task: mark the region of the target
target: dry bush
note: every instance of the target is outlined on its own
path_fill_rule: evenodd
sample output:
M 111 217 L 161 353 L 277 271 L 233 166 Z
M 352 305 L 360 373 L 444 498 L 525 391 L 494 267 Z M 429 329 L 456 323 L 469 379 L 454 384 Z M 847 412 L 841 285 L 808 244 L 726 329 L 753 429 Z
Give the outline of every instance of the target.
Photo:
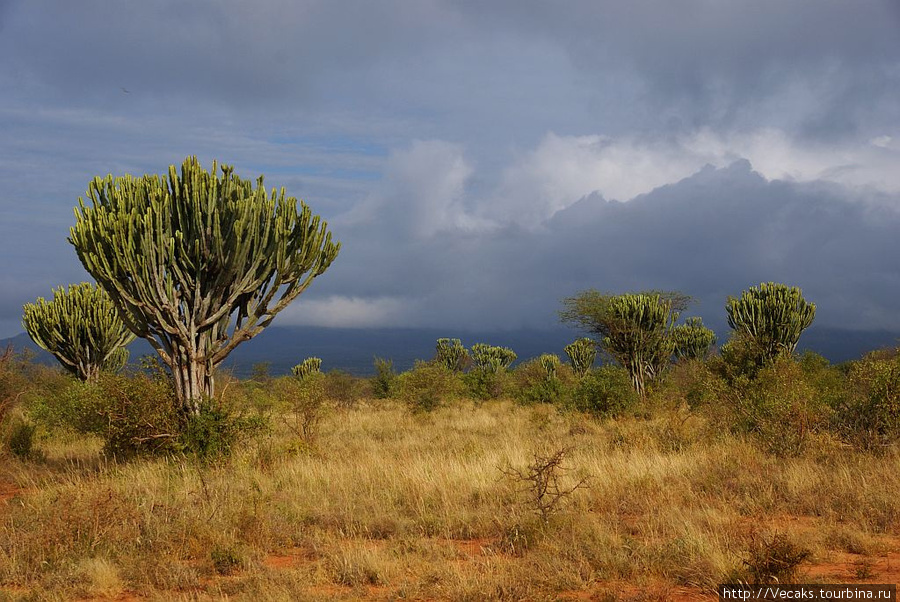
M 798 576 L 799 567 L 811 557 L 811 551 L 795 543 L 785 534 L 776 532 L 770 537 L 761 536 L 753 539 L 744 562 L 751 583 L 789 583 Z
M 149 457 L 123 464 L 101 459 L 97 441 L 54 432 L 41 444 L 47 459 L 36 463 L 8 463 L 4 479 L 24 487 L 0 514 L 0 583 L 30 590 L 36 599 L 70 599 L 118 589 L 151 599 L 309 599 L 365 597 L 462 600 L 557 599 L 566 591 L 598 592 L 612 582 L 655 582 L 663 593 L 674 587 L 708 588 L 732 575 L 749 576 L 749 562 L 771 575 L 766 553 L 783 546 L 763 537 L 756 554 L 751 534 L 760 524 L 808 547 L 879 552 L 885 534 L 899 534 L 900 484 L 896 452 L 874 455 L 848 450 L 779 458 L 753 438 L 724 433 L 713 439 L 702 436 L 703 416 L 659 410 L 650 419 L 627 416 L 599 421 L 586 414 L 561 413 L 553 406 L 525 406 L 507 401 L 458 401 L 421 413 L 410 412 L 406 403 L 389 399 L 326 413 L 321 419 L 316 454 L 281 453 L 297 436 L 286 428 L 272 433 L 273 446 L 238 445 L 229 465 L 198 466 L 179 457 Z M 438 386 L 420 374 L 420 380 L 406 383 L 411 399 Z M 291 566 L 275 569 L 267 561 L 272 555 L 293 558 Z M 518 468 L 517 478 L 497 479 L 500 466 Z M 585 475 L 591 475 L 590 486 L 565 495 Z M 532 472 L 535 450 L 550 449 Z M 810 544 L 799 523 L 818 534 Z M 553 471 L 560 500 L 553 502 Z M 568 450 L 556 463 L 552 452 Z M 791 559 L 791 555 L 771 553 L 771 558 Z M 784 517 L 804 517 L 797 525 Z M 268 394 L 277 397 L 277 380 Z

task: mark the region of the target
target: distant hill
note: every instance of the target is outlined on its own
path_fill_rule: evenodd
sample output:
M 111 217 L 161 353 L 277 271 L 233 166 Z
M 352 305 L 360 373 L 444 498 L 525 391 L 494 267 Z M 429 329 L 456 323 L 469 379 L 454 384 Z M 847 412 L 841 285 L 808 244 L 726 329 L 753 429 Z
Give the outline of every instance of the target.
M 436 339 L 442 337 L 459 337 L 467 348 L 477 341 L 510 347 L 518 354 L 520 360 L 530 359 L 544 353 L 555 353 L 565 359 L 563 347 L 581 335 L 568 329 L 503 331 L 480 333 L 471 333 L 433 329 L 354 329 L 307 327 L 286 327 L 272 326 L 252 340 L 239 346 L 226 361 L 225 368 L 242 377 L 249 375 L 255 364 L 268 362 L 271 375 L 288 374 L 290 368 L 309 356 L 322 357 L 324 370 L 340 369 L 358 375 L 371 375 L 375 356 L 392 359 L 398 371 L 409 369 L 417 359 L 433 358 Z M 799 346 L 801 350 L 810 349 L 837 363 L 855 359 L 870 350 L 900 345 L 900 333 L 887 331 L 855 331 L 813 327 L 804 335 Z M 0 340 L 0 350 L 10 344 L 18 351 L 26 348 L 35 352 L 35 361 L 51 364 L 56 361 L 49 354 L 37 348 L 27 335 L 23 333 L 14 337 Z M 146 341 L 138 340 L 129 346 L 133 360 L 155 352 Z
M 224 367 L 232 370 L 239 376 L 248 376 L 255 364 L 268 362 L 271 375 L 287 374 L 293 366 L 309 356 L 321 357 L 324 370 L 340 369 L 357 375 L 368 375 L 374 373 L 373 364 L 375 356 L 393 360 L 395 369 L 399 371 L 411 368 L 417 359 L 431 359 L 434 354 L 436 339 L 442 337 L 459 337 L 466 346 L 479 342 L 506 346 L 515 350 L 521 361 L 550 351 L 564 357 L 563 347 L 579 336 L 563 328 L 551 331 L 506 331 L 475 334 L 433 329 L 352 329 L 309 327 L 281 327 L 273 326 L 266 329 L 255 338 L 239 346 L 225 362 Z M 35 361 L 51 364 L 55 361 L 50 354 L 40 349 L 23 333 L 12 338 L 0 340 L 0 349 L 11 343 L 18 352 L 27 348 L 35 353 Z M 139 339 L 129 346 L 132 360 L 155 352 L 147 342 Z

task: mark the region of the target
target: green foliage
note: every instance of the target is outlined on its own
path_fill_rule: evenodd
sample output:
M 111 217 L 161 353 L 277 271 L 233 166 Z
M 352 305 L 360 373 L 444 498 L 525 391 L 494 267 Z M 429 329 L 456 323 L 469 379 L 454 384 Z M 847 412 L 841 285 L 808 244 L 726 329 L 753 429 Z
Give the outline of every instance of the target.
M 572 325 L 582 330 L 595 334 L 600 341 L 610 335 L 611 321 L 609 304 L 618 296 L 591 289 L 587 289 L 573 297 L 565 298 L 562 302 L 563 308 L 559 313 L 561 321 Z M 661 302 L 668 304 L 673 312 L 679 313 L 685 310 L 690 304 L 693 298 L 676 291 L 666 291 L 651 290 L 638 293 L 651 297 L 658 296 Z
M 591 339 L 586 337 L 575 341 L 564 348 L 576 375 L 583 377 L 592 367 L 596 359 L 597 351 L 595 342 Z
M 720 426 L 728 428 L 731 416 L 722 416 L 725 405 L 723 401 L 729 393 L 728 383 L 719 374 L 710 363 L 702 360 L 688 359 L 680 362 L 674 366 L 667 376 L 666 385 L 660 394 L 667 395 L 675 401 L 674 407 L 679 407 L 683 402 L 691 411 L 700 412 L 713 419 Z
M 228 455 L 235 442 L 260 431 L 264 425 L 263 419 L 234 414 L 225 403 L 204 402 L 200 413 L 186 418 L 177 411 L 170 382 L 142 373 L 130 376 L 104 373 L 93 383 L 71 380 L 60 390 L 49 388 L 32 394 L 28 408 L 33 421 L 49 430 L 70 430 L 77 433 L 94 435 L 103 439 L 105 454 L 124 459 L 137 456 L 183 453 L 196 456 L 205 462 Z
M 459 339 L 438 338 L 436 344 L 436 360 L 444 365 L 449 369 L 456 372 L 461 372 L 469 361 L 469 354 Z
M 542 354 L 538 359 L 540 364 L 545 371 L 547 380 L 555 380 L 557 377 L 557 371 L 560 366 L 560 361 L 558 356 L 554 354 Z
M 294 376 L 302 379 L 312 374 L 320 373 L 322 360 L 317 357 L 310 357 L 292 368 L 292 373 Z
M 177 440 L 180 451 L 199 460 L 203 465 L 227 459 L 241 442 L 252 436 L 262 432 L 266 429 L 265 421 L 259 416 L 247 416 L 236 414 L 224 404 L 206 401 L 201 404 L 199 412 L 188 417 L 186 422 L 179 431 Z
M 482 343 L 475 343 L 471 349 L 471 355 L 477 370 L 486 373 L 495 374 L 499 372 L 504 371 L 517 359 L 516 353 L 507 347 L 493 346 Z
M 791 355 L 795 350 L 801 334 L 812 322 L 815 316 L 816 306 L 804 299 L 799 288 L 771 282 L 762 283 L 743 292 L 739 298 L 729 297 L 726 306 L 729 326 L 745 340 L 756 364 L 760 366 L 772 362 L 780 355 Z
M 900 356 L 886 357 L 885 353 L 873 352 L 850 365 L 847 380 L 848 386 L 846 395 L 836 400 L 834 406 L 833 426 L 838 435 L 845 441 L 859 448 L 869 450 L 880 450 L 900 440 Z
M 588 290 L 574 297 L 563 300 L 564 309 L 559 313 L 562 320 L 576 325 L 601 337 L 604 350 L 628 371 L 634 388 L 643 398 L 646 394 L 647 385 L 661 374 L 669 365 L 674 349 L 672 331 L 680 310 L 686 307 L 691 298 L 676 292 L 653 291 L 615 295 L 602 294 L 594 290 Z
M 397 380 L 397 397 L 415 411 L 430 411 L 438 407 L 461 393 L 461 382 L 457 374 L 441 363 L 417 361 L 412 369 L 401 374 Z
M 672 331 L 672 336 L 674 343 L 674 354 L 679 359 L 703 359 L 707 357 L 716 341 L 715 333 L 710 329 L 704 326 L 701 317 L 690 317 L 683 324 L 676 326 Z
M 0 425 L 2 425 L 6 418 L 18 401 L 21 395 L 24 391 L 26 385 L 20 372 L 15 365 L 13 349 L 12 346 L 8 346 L 3 352 L 0 352 Z
M 213 163 L 211 171 L 204 170 L 195 156 L 184 160 L 179 173 L 175 165 L 168 169 L 168 178 L 157 175 L 94 178 L 87 191 L 90 207 L 81 198 L 69 239 L 85 268 L 111 297 L 122 319 L 134 333 L 148 340 L 171 370 L 181 411 L 185 414 L 199 414 L 201 399 L 214 397 L 213 370 L 242 342 L 253 338 L 331 265 L 341 245 L 332 241 L 326 224 L 304 204 L 282 191 L 267 193 L 261 176 L 255 183 L 236 176 L 231 167 Z
M 325 415 L 327 409 L 326 402 L 326 375 L 319 372 L 309 374 L 303 378 L 289 378 L 279 379 L 277 384 L 279 397 L 287 401 L 287 409 L 289 413 L 286 419 L 288 424 L 302 442 L 307 445 L 313 445 L 317 436 L 321 422 Z
M 771 453 L 782 456 L 798 455 L 803 452 L 812 435 L 823 430 L 829 418 L 829 409 L 807 377 L 799 363 L 790 358 L 782 357 L 759 370 L 755 378 L 732 386 L 737 413 L 736 429 L 754 435 Z
M 733 331 L 727 342 L 720 347 L 720 357 L 711 359 L 711 363 L 722 377 L 731 384 L 753 379 L 764 364 L 761 360 L 762 355 L 756 342 L 745 333 Z
M 70 429 L 78 433 L 96 435 L 104 440 L 104 450 L 110 455 L 126 458 L 132 456 L 171 452 L 178 449 L 176 443 L 180 425 L 173 401 L 174 397 L 168 383 L 155 380 L 142 373 L 131 377 L 104 373 L 92 384 L 72 380 L 60 391 L 48 390 L 34 393 L 29 410 L 34 420 L 50 429 Z
M 245 563 L 242 555 L 239 551 L 232 547 L 216 547 L 211 551 L 210 556 L 215 571 L 220 575 L 226 576 L 234 573 Z
M 512 391 L 516 399 L 524 403 L 558 403 L 563 402 L 567 399 L 575 377 L 568 366 L 561 365 L 557 356 L 548 354 L 519 365 L 512 373 Z
M 260 383 L 267 383 L 271 378 L 271 362 L 267 361 L 263 362 L 257 362 L 252 365 L 249 380 Z
M 20 420 L 13 425 L 8 438 L 7 445 L 12 454 L 21 459 L 27 459 L 32 457 L 34 452 L 34 436 L 37 429 L 36 425 L 26 421 Z
M 326 397 L 339 406 L 347 408 L 353 407 L 359 400 L 365 397 L 369 394 L 367 381 L 340 370 L 332 370 L 325 374 L 324 382 Z
M 632 385 L 631 379 L 626 370 L 617 366 L 603 366 L 590 372 L 580 380 L 572 395 L 572 405 L 575 410 L 590 413 L 604 417 L 621 415 L 634 407 L 639 402 L 639 397 Z
M 373 396 L 377 399 L 383 399 L 392 397 L 396 384 L 397 375 L 394 370 L 392 360 L 375 357 L 374 361 L 375 375 L 372 380 Z
M 67 289 L 60 287 L 53 291 L 53 300 L 47 301 L 43 298 L 24 306 L 23 324 L 31 339 L 39 346 L 52 354 L 64 368 L 83 381 L 95 380 L 102 369 L 113 372 L 120 370 L 127 363 L 128 351 L 123 347 L 135 338 L 120 318 L 113 302 L 103 289 L 88 283 L 72 285 Z

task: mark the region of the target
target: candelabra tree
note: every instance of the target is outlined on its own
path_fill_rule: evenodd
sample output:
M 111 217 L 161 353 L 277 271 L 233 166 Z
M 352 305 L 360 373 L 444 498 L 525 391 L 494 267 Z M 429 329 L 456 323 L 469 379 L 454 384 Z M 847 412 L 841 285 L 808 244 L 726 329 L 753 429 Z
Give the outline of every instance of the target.
M 704 326 L 702 318 L 696 317 L 687 318 L 685 323 L 677 326 L 673 329 L 672 334 L 674 341 L 675 356 L 680 359 L 705 359 L 716 341 L 716 335 L 712 330 Z
M 259 334 L 267 325 L 333 263 L 341 245 L 333 241 L 326 223 L 312 213 L 308 206 L 282 191 L 267 192 L 261 176 L 254 183 L 236 176 L 232 167 L 213 163 L 210 171 L 203 169 L 196 157 L 188 157 L 179 168 L 170 165 L 168 176 L 154 175 L 94 178 L 87 189 L 88 205 L 80 197 L 69 239 L 86 269 L 109 294 L 127 327 L 150 342 L 171 371 L 180 408 L 186 418 L 199 413 L 201 400 L 214 394 L 214 370 L 239 344 Z
M 584 337 L 575 341 L 564 348 L 572 366 L 574 372 L 580 377 L 585 376 L 595 362 L 597 351 L 595 342 L 588 337 Z
M 482 343 L 477 343 L 471 346 L 471 352 L 472 358 L 478 369 L 484 373 L 489 374 L 495 374 L 506 370 L 517 358 L 517 354 L 512 350 L 508 348 L 499 346 L 493 346 Z
M 95 381 L 101 371 L 117 371 L 125 365 L 129 354 L 125 346 L 135 338 L 119 317 L 115 306 L 105 291 L 88 283 L 82 283 L 54 289 L 52 301 L 41 298 L 24 306 L 23 323 L 27 333 L 36 344 L 52 354 L 64 368 L 83 381 Z
M 729 297 L 726 304 L 728 323 L 738 337 L 749 343 L 759 364 L 774 360 L 779 355 L 789 355 L 794 352 L 803 331 L 811 325 L 815 316 L 816 306 L 804 299 L 800 288 L 777 283 L 769 282 L 744 290 L 739 298 Z
M 661 374 L 669 364 L 674 350 L 672 331 L 680 311 L 686 307 L 690 300 L 688 296 L 675 292 L 652 291 L 614 295 L 605 294 L 594 290 L 589 290 L 563 300 L 563 310 L 559 312 L 562 320 L 576 325 L 596 335 L 605 352 L 618 362 L 627 370 L 635 390 L 643 397 L 646 393 L 647 384 Z
M 291 371 L 294 376 L 303 379 L 311 375 L 320 373 L 322 361 L 321 358 L 315 357 L 309 357 L 299 364 L 294 366 Z
M 468 352 L 462 344 L 460 339 L 438 338 L 436 344 L 436 358 L 438 362 L 454 372 L 461 372 L 464 368 L 469 358 Z

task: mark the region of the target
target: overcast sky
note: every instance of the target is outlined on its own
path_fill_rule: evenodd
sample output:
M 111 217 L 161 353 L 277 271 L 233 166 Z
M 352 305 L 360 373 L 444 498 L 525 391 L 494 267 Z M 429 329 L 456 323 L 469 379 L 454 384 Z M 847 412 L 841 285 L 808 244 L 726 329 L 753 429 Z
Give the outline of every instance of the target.
M 818 306 L 817 324 L 858 329 L 900 328 L 900 3 L 895 0 L 492 0 L 216 0 L 125 2 L 90 0 L 0 0 L 0 338 L 21 332 L 21 306 L 55 287 L 88 279 L 66 239 L 77 201 L 94 175 L 160 173 L 189 155 L 232 164 L 243 178 L 265 174 L 268 186 L 283 186 L 326 218 L 344 248 L 336 262 L 275 324 L 437 327 L 466 330 L 555 326 L 559 299 L 590 287 L 612 292 L 675 288 L 698 298 L 694 312 L 721 324 L 725 297 L 768 279 L 799 285 Z

